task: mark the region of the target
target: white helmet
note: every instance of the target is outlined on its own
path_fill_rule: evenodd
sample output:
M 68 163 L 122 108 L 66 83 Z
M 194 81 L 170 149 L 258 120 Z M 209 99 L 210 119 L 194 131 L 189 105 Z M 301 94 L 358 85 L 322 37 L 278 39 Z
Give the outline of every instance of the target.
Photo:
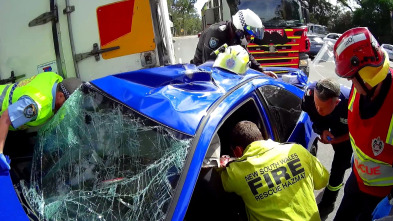
M 264 35 L 264 27 L 261 20 L 259 16 L 249 9 L 244 9 L 246 10 L 239 10 L 232 18 L 234 26 L 239 30 L 241 30 L 245 33 L 251 35 L 260 40 L 262 40 Z
M 249 55 L 246 49 L 239 45 L 236 45 L 227 47 L 226 48 L 224 52 L 219 53 L 213 65 L 213 67 L 217 67 L 233 72 L 237 74 L 244 74 L 248 68 L 250 64 Z

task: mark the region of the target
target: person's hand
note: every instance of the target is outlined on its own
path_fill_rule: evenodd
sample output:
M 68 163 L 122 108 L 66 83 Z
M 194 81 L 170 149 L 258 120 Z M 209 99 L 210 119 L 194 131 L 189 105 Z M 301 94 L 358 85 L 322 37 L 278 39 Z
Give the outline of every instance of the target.
M 230 161 L 230 156 L 228 155 L 223 155 L 222 157 L 221 155 L 220 162 L 220 167 L 226 167 L 226 166 Z
M 270 71 L 263 71 L 263 73 L 275 79 L 279 78 L 278 77 L 274 72 Z
M 324 130 L 321 135 L 319 141 L 325 144 L 331 144 L 331 143 L 334 138 L 334 137 L 331 133 L 330 131 L 326 130 Z
M 392 210 L 392 206 L 389 201 L 388 197 L 386 197 L 382 199 L 378 205 L 377 205 L 372 214 L 373 218 L 371 219 L 373 220 L 377 219 L 382 218 L 389 215 L 390 211 Z
M 220 162 L 220 167 L 226 167 L 228 163 L 237 159 L 238 158 L 232 157 L 231 157 L 228 155 L 223 155 L 222 157 L 221 155 Z
M 9 166 L 10 161 L 7 155 L 6 157 L 2 152 L 0 155 L 0 171 L 6 171 L 10 170 L 10 164 Z

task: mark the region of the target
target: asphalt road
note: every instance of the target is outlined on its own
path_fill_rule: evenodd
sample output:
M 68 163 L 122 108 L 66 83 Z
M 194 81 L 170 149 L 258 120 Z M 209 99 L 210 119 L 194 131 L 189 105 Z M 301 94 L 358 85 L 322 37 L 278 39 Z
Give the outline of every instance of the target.
M 174 41 L 176 61 L 179 63 L 188 63 L 193 57 L 198 40 L 198 36 L 185 36 L 183 37 L 175 37 Z M 334 79 L 341 84 L 350 87 L 352 83 L 346 79 L 340 78 L 336 75 L 334 71 L 334 67 L 335 67 L 333 63 L 325 63 L 322 65 L 310 65 L 310 70 L 309 81 L 316 81 L 325 78 L 330 78 Z M 318 150 L 317 157 L 326 168 L 330 171 L 331 167 L 331 163 L 334 155 L 334 152 L 331 145 L 322 144 L 319 141 L 318 146 Z M 334 211 L 324 220 L 328 221 L 332 221 L 335 215 L 340 203 L 343 196 L 343 187 L 339 193 L 335 206 Z M 314 192 L 318 203 L 321 199 L 323 193 L 322 189 Z M 345 174 L 344 183 L 348 177 L 350 173 L 351 169 L 348 169 Z M 390 62 L 390 66 L 393 67 L 393 62 Z

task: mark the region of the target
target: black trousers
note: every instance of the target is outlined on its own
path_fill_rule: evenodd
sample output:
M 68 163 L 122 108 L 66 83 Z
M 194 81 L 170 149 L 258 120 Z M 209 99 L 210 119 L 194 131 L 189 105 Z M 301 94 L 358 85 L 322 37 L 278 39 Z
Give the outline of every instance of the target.
M 330 174 L 329 183 L 330 186 L 335 187 L 339 186 L 343 181 L 345 173 L 345 171 L 351 167 L 351 165 L 352 149 L 351 144 L 349 140 L 346 141 L 338 144 L 336 144 L 332 145 L 335 152 L 334 155 L 333 161 L 332 161 Z
M 345 185 L 344 194 L 342 201 L 334 219 L 334 221 L 361 221 L 365 220 L 369 221 L 372 219 L 371 215 L 377 204 L 381 201 L 383 197 L 378 197 L 370 195 L 364 193 L 359 190 L 357 181 L 355 176 L 352 172 Z

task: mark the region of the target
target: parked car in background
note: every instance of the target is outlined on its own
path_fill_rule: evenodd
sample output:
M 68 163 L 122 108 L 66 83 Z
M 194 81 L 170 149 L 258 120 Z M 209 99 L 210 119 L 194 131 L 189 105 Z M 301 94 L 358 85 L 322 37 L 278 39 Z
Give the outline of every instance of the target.
M 325 41 L 330 41 L 334 43 L 338 40 L 337 39 L 343 34 L 335 33 L 330 33 L 326 35 L 323 39 Z
M 203 182 L 204 176 L 220 166 L 220 156 L 230 154 L 230 133 L 237 121 L 248 120 L 256 123 L 265 137 L 281 142 L 298 142 L 315 155 L 317 135 L 312 131 L 312 124 L 307 114 L 300 109 L 307 77 L 301 70 L 292 68 L 268 67 L 264 70 L 277 72 L 279 79 L 274 79 L 251 69 L 247 70 L 245 74 L 239 75 L 214 67 L 209 62 L 197 67 L 191 64 L 166 66 L 123 73 L 94 80 L 86 83 L 71 96 L 55 116 L 40 130 L 33 156 L 28 157 L 32 161 L 31 174 L 19 182 L 13 178 L 14 186 L 7 170 L 0 174 L 0 220 L 28 220 L 25 210 L 32 220 L 192 220 L 198 215 L 220 215 L 224 200 L 216 196 L 218 182 Z M 238 212 L 226 211 L 238 219 Z M 20 166 L 13 163 L 12 171 Z M 297 81 L 285 81 L 284 76 L 289 79 Z
M 308 35 L 308 37 L 310 40 L 310 51 L 308 53 L 311 58 L 314 58 L 317 53 L 318 55 L 319 50 L 320 50 L 324 43 L 324 42 L 321 37 L 320 37 L 316 35 Z
M 322 25 L 315 24 L 309 23 L 308 25 L 307 23 L 308 30 L 307 34 L 308 36 L 313 35 L 315 35 L 322 38 L 325 37 L 328 32 L 327 29 L 327 27 Z
M 383 49 L 387 52 L 389 56 L 389 60 L 392 61 L 393 61 L 393 45 L 387 44 L 383 44 L 381 45 Z

